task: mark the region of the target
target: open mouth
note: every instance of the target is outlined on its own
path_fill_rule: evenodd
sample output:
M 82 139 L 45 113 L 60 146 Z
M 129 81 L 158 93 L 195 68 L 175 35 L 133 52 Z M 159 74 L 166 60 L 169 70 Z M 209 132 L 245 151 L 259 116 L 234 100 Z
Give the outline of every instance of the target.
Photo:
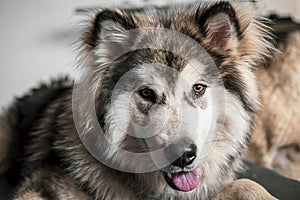
M 163 172 L 164 176 L 165 179 L 169 186 L 176 190 L 186 192 L 190 191 L 194 189 L 198 186 L 199 182 L 199 178 L 197 170 L 196 169 L 192 171 L 184 171 L 172 173 L 168 172 Z

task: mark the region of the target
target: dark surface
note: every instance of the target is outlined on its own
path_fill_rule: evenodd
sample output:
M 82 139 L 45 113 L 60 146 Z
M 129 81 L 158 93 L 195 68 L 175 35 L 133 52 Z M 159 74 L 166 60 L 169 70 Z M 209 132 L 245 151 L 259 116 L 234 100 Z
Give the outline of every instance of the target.
M 4 176 L 0 176 L 0 200 L 5 200 L 9 199 L 9 195 L 11 194 L 12 189 L 9 183 L 7 178 Z
M 247 178 L 252 180 L 260 184 L 266 188 L 272 195 L 280 199 L 289 200 L 300 200 L 300 182 L 290 179 L 284 177 L 275 172 L 265 168 L 259 165 L 246 161 L 245 162 L 245 171 L 238 174 L 238 178 Z M 5 200 L 9 199 L 9 195 L 10 195 L 12 190 L 9 183 L 8 179 L 4 176 L 0 176 L 0 200 Z
M 258 183 L 264 187 L 270 193 L 274 196 L 280 199 L 289 200 L 300 200 L 300 182 L 292 179 L 286 178 L 273 171 L 256 164 L 252 163 L 248 161 L 244 161 L 245 165 L 245 171 L 241 173 L 238 174 L 238 178 L 247 178 L 252 180 Z

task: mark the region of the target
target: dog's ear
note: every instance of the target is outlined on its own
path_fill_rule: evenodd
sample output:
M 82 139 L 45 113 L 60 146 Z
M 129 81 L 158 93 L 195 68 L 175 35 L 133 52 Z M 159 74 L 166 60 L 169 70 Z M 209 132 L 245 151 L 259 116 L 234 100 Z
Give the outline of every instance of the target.
M 241 35 L 239 22 L 233 7 L 232 7 L 230 3 L 226 2 L 221 2 L 209 7 L 205 10 L 199 10 L 197 14 L 197 18 L 201 33 L 204 37 L 203 42 L 207 44 L 211 47 L 216 49 L 222 52 L 224 52 L 233 48 L 238 45 L 238 40 Z
M 89 29 L 82 38 L 84 43 L 89 47 L 89 51 L 95 49 L 95 53 L 105 60 L 105 62 L 110 62 L 128 51 L 130 47 L 131 40 L 127 31 L 135 28 L 134 22 L 130 16 L 126 14 L 121 11 L 103 10 L 96 15 Z

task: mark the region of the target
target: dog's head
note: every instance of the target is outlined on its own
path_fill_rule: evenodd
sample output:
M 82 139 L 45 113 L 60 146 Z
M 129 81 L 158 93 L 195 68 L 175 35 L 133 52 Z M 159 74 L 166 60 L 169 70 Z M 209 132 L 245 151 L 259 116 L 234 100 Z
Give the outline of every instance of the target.
M 103 132 L 98 134 L 104 135 L 101 140 L 95 139 L 96 146 L 105 147 L 100 153 L 105 160 L 113 163 L 117 169 L 127 168 L 129 172 L 142 172 L 157 171 L 172 188 L 182 191 L 191 191 L 200 184 L 204 187 L 224 179 L 226 173 L 234 168 L 233 164 L 246 146 L 251 128 L 252 118 L 257 106 L 257 90 L 253 70 L 256 64 L 262 61 L 270 47 L 266 40 L 267 34 L 256 16 L 243 5 L 233 5 L 221 2 L 213 5 L 191 5 L 182 7 L 127 10 L 105 10 L 90 12 L 91 17 L 82 32 L 80 54 L 82 65 L 86 72 L 83 82 L 84 90 L 82 96 L 86 103 L 80 105 L 81 112 L 85 114 L 82 126 L 85 127 L 82 138 L 86 138 L 95 125 L 90 126 L 91 118 L 96 117 Z

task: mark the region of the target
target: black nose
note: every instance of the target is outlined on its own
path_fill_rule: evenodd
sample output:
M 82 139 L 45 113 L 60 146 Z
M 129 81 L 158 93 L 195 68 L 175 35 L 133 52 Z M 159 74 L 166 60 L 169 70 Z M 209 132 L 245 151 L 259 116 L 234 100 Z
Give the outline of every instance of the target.
M 172 163 L 173 166 L 177 166 L 183 168 L 188 165 L 192 164 L 196 157 L 197 148 L 195 144 L 191 144 L 188 148 L 186 148 L 183 154 L 176 160 Z

